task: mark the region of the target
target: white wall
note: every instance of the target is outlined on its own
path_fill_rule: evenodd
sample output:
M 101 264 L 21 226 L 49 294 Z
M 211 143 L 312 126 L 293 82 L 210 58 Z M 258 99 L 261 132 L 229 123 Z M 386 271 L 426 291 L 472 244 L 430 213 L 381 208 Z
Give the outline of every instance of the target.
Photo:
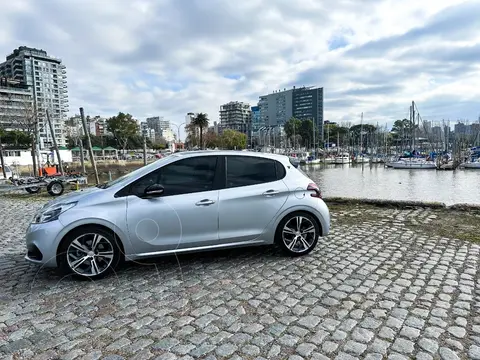
M 33 165 L 33 163 L 30 150 L 5 150 L 4 155 L 4 160 L 7 165 L 17 165 L 22 166 L 29 165 Z M 72 162 L 72 154 L 70 150 L 59 150 L 61 158 L 63 162 Z M 40 154 L 41 154 L 40 159 L 41 157 L 42 165 L 47 159 L 47 155 L 52 153 L 49 151 L 41 151 Z M 56 160 L 56 156 L 54 156 L 54 160 Z M 52 159 L 50 155 L 50 162 Z M 15 156 L 9 156 L 13 154 Z

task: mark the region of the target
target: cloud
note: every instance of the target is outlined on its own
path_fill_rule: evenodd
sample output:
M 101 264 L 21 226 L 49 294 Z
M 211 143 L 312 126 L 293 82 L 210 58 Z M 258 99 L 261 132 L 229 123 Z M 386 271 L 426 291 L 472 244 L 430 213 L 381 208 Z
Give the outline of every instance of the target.
M 67 68 L 71 115 L 81 106 L 89 113 L 110 116 L 118 111 L 131 112 L 138 120 L 154 115 L 164 116 L 177 124 L 183 123 L 186 112 L 207 112 L 212 121 L 218 119 L 219 105 L 233 100 L 246 101 L 255 106 L 259 96 L 284 87 L 311 85 L 325 87 L 325 118 L 334 121 L 359 121 L 359 114 L 364 111 L 366 121 L 385 123 L 405 116 L 412 100 L 416 100 L 423 115 L 437 119 L 478 118 L 480 90 L 473 80 L 479 77 L 480 37 L 478 33 L 480 5 L 478 1 L 450 0 L 401 1 L 389 0 L 338 0 L 334 2 L 317 0 L 275 1 L 248 0 L 234 3 L 222 0 L 42 0 L 14 0 L 1 5 L 0 54 L 7 55 L 15 48 L 24 45 L 45 49 L 48 53 L 62 59 Z

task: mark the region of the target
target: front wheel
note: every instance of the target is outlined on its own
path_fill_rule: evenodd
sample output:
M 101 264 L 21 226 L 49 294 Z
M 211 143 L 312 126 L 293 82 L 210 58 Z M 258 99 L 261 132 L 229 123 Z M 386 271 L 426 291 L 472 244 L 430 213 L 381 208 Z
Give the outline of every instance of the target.
M 286 216 L 279 224 L 276 231 L 275 241 L 279 245 L 283 252 L 290 256 L 299 256 L 308 254 L 316 247 L 320 233 L 320 227 L 317 220 L 310 214 L 302 212 L 295 212 Z
M 47 189 L 48 193 L 52 196 L 59 196 L 63 194 L 64 190 L 64 185 L 59 181 L 53 181 L 48 184 Z
M 102 228 L 94 226 L 89 226 L 73 231 L 62 243 L 58 252 L 58 262 L 60 272 L 64 275 L 73 275 L 80 278 L 97 279 L 104 277 L 115 269 L 119 265 L 121 258 L 121 251 L 114 234 Z

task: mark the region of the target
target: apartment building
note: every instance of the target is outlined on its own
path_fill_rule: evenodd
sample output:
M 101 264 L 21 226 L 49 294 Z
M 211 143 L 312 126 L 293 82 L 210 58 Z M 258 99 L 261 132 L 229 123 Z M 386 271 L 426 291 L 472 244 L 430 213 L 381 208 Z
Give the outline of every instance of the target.
M 34 131 L 35 115 L 33 111 L 32 94 L 28 86 L 19 81 L 5 78 L 0 78 L 0 128 L 8 131 L 17 130 L 33 132 Z
M 48 55 L 46 51 L 39 49 L 21 46 L 6 57 L 6 61 L 0 64 L 0 76 L 10 78 L 26 85 L 31 91 L 33 109 L 38 119 L 38 141 L 40 149 L 46 149 L 53 145 L 51 134 L 46 119 L 46 111 L 48 108 L 55 135 L 58 145 L 62 146 L 66 146 L 66 139 L 64 129 L 64 124 L 68 111 L 68 93 L 66 69 L 61 60 Z
M 232 101 L 228 103 L 220 106 L 220 124 L 223 129 L 230 129 L 235 130 L 241 132 L 250 136 L 250 132 L 252 119 L 252 113 L 251 106 L 247 103 L 235 101 Z
M 259 109 L 261 126 L 270 126 L 268 127 L 283 126 L 292 116 L 301 120 L 311 120 L 315 123 L 315 128 L 319 130 L 320 134 L 323 134 L 324 111 L 323 107 L 324 97 L 323 88 L 309 87 L 297 87 L 295 86 L 291 89 L 287 89 L 279 90 L 267 95 L 260 95 L 258 105 Z

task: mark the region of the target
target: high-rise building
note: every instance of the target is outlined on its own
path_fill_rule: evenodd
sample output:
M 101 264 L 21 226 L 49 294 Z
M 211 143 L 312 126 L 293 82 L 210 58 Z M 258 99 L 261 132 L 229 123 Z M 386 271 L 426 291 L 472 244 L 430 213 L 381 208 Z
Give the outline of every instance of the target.
M 294 86 L 292 89 L 279 90 L 267 95 L 260 96 L 258 104 L 260 108 L 260 117 L 265 126 L 283 126 L 292 116 L 301 120 L 312 120 L 319 133 L 323 135 L 323 121 L 324 117 L 323 100 L 324 99 L 323 88 L 307 87 L 302 87 L 298 88 Z
M 38 119 L 38 140 L 40 149 L 51 147 L 53 144 L 49 127 L 46 118 L 46 110 L 48 110 L 58 145 L 62 146 L 66 145 L 65 134 L 63 130 L 68 110 L 68 91 L 66 79 L 66 69 L 61 60 L 48 55 L 46 51 L 25 46 L 21 46 L 13 51 L 0 66 L 0 76 L 11 78 L 23 83 L 29 87 L 32 93 L 32 102 L 33 110 Z
M 32 93 L 26 85 L 17 80 L 13 80 L 5 78 L 0 78 L 0 128 L 8 131 L 17 130 L 33 132 L 34 116 L 32 109 Z
M 260 110 L 260 106 L 256 105 L 258 106 L 255 106 L 251 107 L 252 117 L 252 132 L 255 133 L 265 124 L 262 122 Z
M 251 125 L 252 117 L 252 111 L 250 106 L 248 103 L 233 101 L 226 104 L 220 106 L 220 124 L 223 129 L 230 129 L 238 131 L 243 133 L 249 135 Z

